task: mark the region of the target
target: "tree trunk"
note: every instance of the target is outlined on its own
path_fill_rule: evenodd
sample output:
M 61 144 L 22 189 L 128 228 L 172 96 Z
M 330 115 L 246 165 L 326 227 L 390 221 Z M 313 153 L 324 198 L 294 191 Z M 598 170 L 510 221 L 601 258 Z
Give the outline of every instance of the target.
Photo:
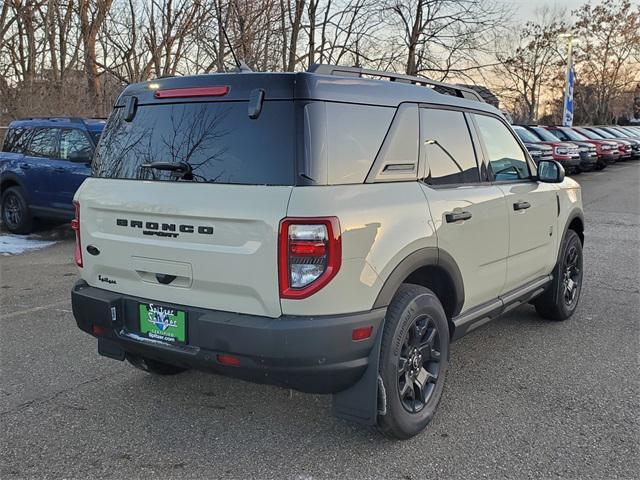
M 96 0 L 96 12 L 89 17 L 91 0 L 80 0 L 79 4 L 80 22 L 80 28 L 84 49 L 84 66 L 90 100 L 97 116 L 106 116 L 106 109 L 102 98 L 103 94 L 97 66 L 96 41 L 97 35 L 105 20 L 107 13 L 112 5 L 112 0 Z
M 294 0 L 295 4 L 294 16 L 292 20 L 291 31 L 289 46 L 288 59 L 286 71 L 294 71 L 296 64 L 296 53 L 299 34 L 301 27 L 302 17 L 306 0 Z

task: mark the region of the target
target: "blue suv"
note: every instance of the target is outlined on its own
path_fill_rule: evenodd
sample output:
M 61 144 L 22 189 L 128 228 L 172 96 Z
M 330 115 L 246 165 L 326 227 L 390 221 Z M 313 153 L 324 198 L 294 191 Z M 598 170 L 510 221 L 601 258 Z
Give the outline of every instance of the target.
M 105 124 L 104 119 L 86 119 L 65 117 L 49 118 L 32 118 L 15 121 L 10 124 L 6 134 L 0 158 L 1 219 L 6 228 L 13 233 L 23 234 L 30 233 L 37 218 L 51 220 L 66 221 L 74 218 L 73 196 L 85 178 L 91 174 L 91 161 L 96 144 Z

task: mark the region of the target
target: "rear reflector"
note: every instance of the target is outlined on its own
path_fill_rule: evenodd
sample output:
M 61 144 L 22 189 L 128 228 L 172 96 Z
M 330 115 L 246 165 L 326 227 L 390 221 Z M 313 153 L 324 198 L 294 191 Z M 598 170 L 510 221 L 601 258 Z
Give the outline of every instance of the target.
M 200 87 L 184 88 L 161 90 L 157 90 L 154 94 L 155 98 L 178 98 L 193 97 L 216 96 L 224 96 L 228 94 L 230 90 L 230 86 L 215 86 L 211 87 Z
M 92 332 L 94 336 L 102 336 L 106 334 L 108 330 L 106 327 L 99 325 L 94 324 L 92 327 Z
M 75 218 L 71 222 L 71 227 L 75 234 L 75 243 L 74 258 L 75 262 L 78 267 L 83 267 L 82 249 L 81 245 L 80 230 L 80 206 L 78 202 L 74 202 L 75 214 Z
M 352 340 L 355 341 L 360 341 L 368 339 L 371 335 L 373 330 L 373 326 L 369 326 L 367 327 L 361 327 L 357 328 L 352 331 Z
M 233 366 L 239 366 L 240 364 L 240 359 L 237 357 L 231 355 L 223 354 L 218 354 L 217 353 L 216 358 L 218 362 L 224 365 Z

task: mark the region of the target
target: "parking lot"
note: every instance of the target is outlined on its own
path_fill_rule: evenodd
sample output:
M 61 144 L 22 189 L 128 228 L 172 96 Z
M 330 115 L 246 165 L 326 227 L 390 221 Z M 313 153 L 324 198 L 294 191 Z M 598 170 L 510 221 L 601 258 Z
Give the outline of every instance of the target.
M 447 387 L 437 415 L 426 432 L 407 442 L 391 442 L 368 429 L 331 417 L 331 397 L 308 395 L 197 372 L 162 378 L 152 377 L 125 364 L 97 356 L 95 341 L 77 328 L 70 310 L 69 291 L 77 276 L 73 260 L 73 240 L 66 230 L 57 230 L 49 247 L 19 255 L 1 256 L 0 334 L 0 478 L 262 478 L 285 479 L 360 478 L 416 479 L 421 478 L 636 478 L 640 467 L 640 404 L 639 346 L 640 340 L 640 161 L 615 164 L 601 172 L 582 174 L 575 178 L 582 184 L 586 220 L 585 281 L 578 313 L 564 323 L 543 322 L 528 305 L 454 343 Z

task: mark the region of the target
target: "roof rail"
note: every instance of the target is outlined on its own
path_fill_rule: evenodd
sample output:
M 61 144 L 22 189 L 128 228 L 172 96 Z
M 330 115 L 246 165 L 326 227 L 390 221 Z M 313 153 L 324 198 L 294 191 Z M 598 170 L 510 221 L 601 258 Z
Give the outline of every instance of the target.
M 424 77 L 413 76 L 384 71 L 374 70 L 357 67 L 348 67 L 336 65 L 324 64 L 313 64 L 308 68 L 307 72 L 325 75 L 350 76 L 354 77 L 373 76 L 387 78 L 392 82 L 404 83 L 425 86 L 430 86 L 439 93 L 446 94 L 452 94 L 455 96 L 486 103 L 480 94 L 471 88 L 455 84 L 451 84 L 437 81 Z
M 37 116 L 33 117 L 29 117 L 18 119 L 22 121 L 27 120 L 40 120 L 67 121 L 75 123 L 84 123 L 84 119 L 79 117 L 65 116 Z

